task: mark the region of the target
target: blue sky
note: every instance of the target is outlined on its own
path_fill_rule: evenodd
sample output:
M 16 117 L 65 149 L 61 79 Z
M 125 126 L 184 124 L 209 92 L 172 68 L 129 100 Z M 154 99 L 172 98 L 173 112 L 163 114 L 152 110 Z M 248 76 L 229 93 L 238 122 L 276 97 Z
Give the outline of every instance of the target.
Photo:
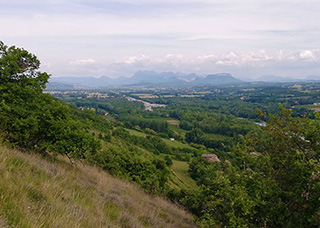
M 53 77 L 64 76 L 92 76 L 97 77 L 103 75 L 114 77 L 123 76 L 130 76 L 139 70 L 169 71 L 189 73 L 207 74 L 223 72 L 228 72 L 239 78 L 257 78 L 263 75 L 276 75 L 303 78 L 309 76 L 320 76 L 320 1 L 316 0 L 170 0 L 92 0 L 45 0 L 41 1 L 29 0 L 0 0 L 0 39 L 8 45 L 23 47 L 37 55 L 42 63 L 42 70 L 51 73 Z

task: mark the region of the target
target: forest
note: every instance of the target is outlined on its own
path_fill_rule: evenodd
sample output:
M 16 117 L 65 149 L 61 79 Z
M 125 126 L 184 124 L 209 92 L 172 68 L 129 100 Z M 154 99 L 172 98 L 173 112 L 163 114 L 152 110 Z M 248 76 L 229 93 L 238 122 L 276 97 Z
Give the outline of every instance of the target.
M 265 83 L 257 84 L 249 83 L 222 86 L 197 86 L 189 88 L 169 88 L 125 87 L 90 90 L 45 90 L 50 75 L 39 71 L 40 63 L 36 56 L 21 48 L 9 47 L 0 41 L 0 131 L 1 141 L 9 147 L 54 157 L 58 154 L 65 156 L 73 163 L 80 160 L 99 167 L 112 175 L 139 184 L 147 193 L 163 196 L 183 207 L 194 215 L 196 224 L 203 227 L 320 227 L 320 83 Z M 211 162 L 203 158 L 203 154 L 215 154 L 220 161 Z M 146 108 L 146 104 L 161 104 L 166 106 L 152 106 L 151 110 Z

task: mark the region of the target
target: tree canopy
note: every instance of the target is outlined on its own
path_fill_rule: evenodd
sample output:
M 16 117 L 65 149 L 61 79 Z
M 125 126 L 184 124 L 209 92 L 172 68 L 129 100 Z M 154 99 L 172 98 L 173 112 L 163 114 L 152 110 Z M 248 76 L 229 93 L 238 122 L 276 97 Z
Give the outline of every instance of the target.
M 320 122 L 319 115 L 315 113 L 316 119 L 312 120 L 306 117 L 302 118 L 292 118 L 292 110 L 288 110 L 281 107 L 280 115 L 267 115 L 260 113 L 262 117 L 268 118 L 268 124 L 260 134 L 249 134 L 243 144 L 239 144 L 232 149 L 230 159 L 218 163 L 210 164 L 202 159 L 195 159 L 190 166 L 190 173 L 198 182 L 201 187 L 200 192 L 180 196 L 180 202 L 185 205 L 202 219 L 206 225 L 214 226 L 219 224 L 223 226 L 236 227 L 317 227 L 320 223 L 320 143 Z M 193 201 L 198 203 L 189 203 Z
M 45 85 L 48 82 L 49 74 L 39 71 L 40 63 L 36 56 L 23 49 L 14 47 L 9 47 L 0 41 L 0 122 L 1 120 L 0 129 L 4 138 L 9 142 L 24 149 L 31 149 L 39 152 L 50 151 L 55 151 L 69 156 L 84 157 L 87 152 L 93 153 L 99 146 L 93 137 L 86 132 L 84 124 L 72 118 L 70 107 L 62 102 L 44 93 Z

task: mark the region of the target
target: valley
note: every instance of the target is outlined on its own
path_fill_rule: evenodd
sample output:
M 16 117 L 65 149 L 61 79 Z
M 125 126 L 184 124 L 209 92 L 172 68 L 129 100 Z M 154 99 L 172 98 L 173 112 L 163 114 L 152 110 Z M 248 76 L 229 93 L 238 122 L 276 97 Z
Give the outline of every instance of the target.
M 320 221 L 319 213 L 320 183 L 319 171 L 320 147 L 320 114 L 318 110 L 320 99 L 320 82 L 268 83 L 229 81 L 231 75 L 210 75 L 198 80 L 208 83 L 190 84 L 183 86 L 168 82 L 159 86 L 147 83 L 124 85 L 104 88 L 100 86 L 89 88 L 66 86 L 46 87 L 50 75 L 39 70 L 40 62 L 35 56 L 20 48 L 6 46 L 0 41 L 0 102 L 0 176 L 4 180 L 0 184 L 0 225 L 11 227 L 107 227 L 312 227 L 317 227 Z M 160 80 L 167 79 L 165 74 L 152 75 Z M 148 72 L 142 76 L 148 79 Z

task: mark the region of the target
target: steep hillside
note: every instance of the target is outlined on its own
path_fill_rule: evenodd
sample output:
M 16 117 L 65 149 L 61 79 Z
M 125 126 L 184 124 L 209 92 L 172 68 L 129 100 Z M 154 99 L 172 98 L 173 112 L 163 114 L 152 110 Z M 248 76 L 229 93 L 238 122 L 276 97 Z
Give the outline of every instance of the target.
M 192 223 L 192 216 L 174 205 L 159 197 L 148 195 L 136 185 L 114 178 L 97 168 L 78 162 L 74 166 L 62 156 L 54 160 L 48 158 L 43 160 L 39 155 L 23 153 L 0 146 L 0 227 L 196 227 Z

